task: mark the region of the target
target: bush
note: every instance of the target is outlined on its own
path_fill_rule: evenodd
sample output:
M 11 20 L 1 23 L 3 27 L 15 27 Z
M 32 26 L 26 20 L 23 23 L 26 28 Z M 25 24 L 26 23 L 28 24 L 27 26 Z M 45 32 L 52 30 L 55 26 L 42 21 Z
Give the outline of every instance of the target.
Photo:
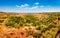
M 22 23 L 23 25 L 23 20 L 24 22 L 23 18 L 14 16 L 10 16 L 8 21 L 6 22 L 6 26 L 11 27 L 20 27 L 21 25 Z

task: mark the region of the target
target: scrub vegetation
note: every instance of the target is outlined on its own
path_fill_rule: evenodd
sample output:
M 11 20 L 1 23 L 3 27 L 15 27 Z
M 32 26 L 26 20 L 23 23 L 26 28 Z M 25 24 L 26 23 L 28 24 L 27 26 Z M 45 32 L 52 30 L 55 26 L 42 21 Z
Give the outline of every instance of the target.
M 38 14 L 16 14 L 16 13 L 13 14 L 13 13 L 0 13 L 0 14 L 2 14 L 2 15 L 0 15 L 0 36 L 1 38 L 60 38 L 60 13 L 57 13 L 55 12 L 55 13 L 38 13 Z M 2 16 L 3 15 L 3 16 Z

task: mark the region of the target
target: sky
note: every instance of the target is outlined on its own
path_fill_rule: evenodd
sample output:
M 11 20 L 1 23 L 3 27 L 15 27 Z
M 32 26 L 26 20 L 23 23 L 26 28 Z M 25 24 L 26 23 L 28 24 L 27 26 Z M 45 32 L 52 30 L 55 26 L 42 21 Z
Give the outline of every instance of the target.
M 60 12 L 60 0 L 0 0 L 0 11 L 5 12 Z

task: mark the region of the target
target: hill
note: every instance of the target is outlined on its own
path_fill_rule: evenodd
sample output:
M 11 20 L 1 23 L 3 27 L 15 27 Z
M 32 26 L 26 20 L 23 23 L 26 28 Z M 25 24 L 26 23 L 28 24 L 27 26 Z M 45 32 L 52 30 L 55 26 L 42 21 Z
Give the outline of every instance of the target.
M 50 13 L 51 12 L 39 13 L 16 13 L 10 12 L 12 13 L 4 12 L 0 12 L 0 38 L 60 38 L 60 12 L 52 12 Z

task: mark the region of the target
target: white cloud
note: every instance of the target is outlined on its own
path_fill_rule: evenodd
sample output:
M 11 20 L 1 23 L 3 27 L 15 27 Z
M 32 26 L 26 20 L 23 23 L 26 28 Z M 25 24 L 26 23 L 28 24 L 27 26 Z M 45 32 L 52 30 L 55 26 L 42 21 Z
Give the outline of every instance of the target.
M 35 5 L 39 5 L 39 2 L 36 2 Z
M 42 7 L 46 7 L 43 5 L 39 6 Z
M 50 6 L 39 5 L 41 6 L 37 5 L 40 3 L 36 2 L 38 3 L 33 3 L 35 4 L 31 7 L 28 7 L 31 5 L 27 4 L 23 4 L 19 6 L 20 5 L 15 5 L 18 7 L 17 10 L 19 12 L 23 12 L 21 13 L 26 12 L 28 13 L 29 12 L 36 12 L 34 13 L 39 12 L 47 12 L 51 11 L 49 12 L 57 11 L 58 9 L 56 11 L 56 7 L 55 10 L 53 6 L 53 8 L 49 5 Z
M 60 12 L 60 7 L 46 7 L 42 8 L 38 6 L 35 6 L 31 7 L 19 8 L 15 7 L 11 8 L 4 7 L 6 8 L 0 7 L 1 8 L 0 11 L 10 12 L 14 12 L 23 13 L 33 13 L 46 12 Z M 34 9 L 31 9 L 32 8 Z
M 16 7 L 20 7 L 17 9 L 20 9 L 20 12 L 38 12 L 43 10 L 39 9 L 44 7 L 42 4 L 41 6 L 37 5 L 30 7 L 29 8 L 29 4 L 24 4 Z M 38 4 L 40 3 L 36 3 L 34 4 Z
M 16 5 L 16 7 L 21 7 L 18 5 Z
M 28 7 L 30 5 L 28 4 L 25 4 L 21 5 L 20 6 L 18 5 L 15 6 L 22 8 L 23 7 Z
M 24 6 L 30 6 L 28 4 L 24 4 Z
M 24 4 L 19 7 L 28 7 L 30 5 L 26 4 Z
M 40 6 L 35 6 L 31 7 L 31 9 L 35 9 L 39 7 Z

